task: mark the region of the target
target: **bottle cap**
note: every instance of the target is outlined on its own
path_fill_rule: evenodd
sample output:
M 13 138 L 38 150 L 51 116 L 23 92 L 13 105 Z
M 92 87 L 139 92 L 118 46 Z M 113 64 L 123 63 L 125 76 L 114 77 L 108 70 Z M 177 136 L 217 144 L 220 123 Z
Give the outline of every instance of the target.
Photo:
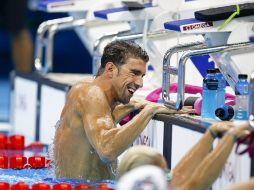
M 29 185 L 24 182 L 19 182 L 11 186 L 11 189 L 14 190 L 29 190 Z
M 40 183 L 34 184 L 32 186 L 32 190 L 50 190 L 51 189 L 49 184 L 48 184 L 41 182 Z
M 214 71 L 215 69 L 215 73 L 220 73 L 222 72 L 218 69 L 220 68 L 215 68 Z
M 8 157 L 3 155 L 0 155 L 0 168 L 4 169 L 8 168 Z
M 4 134 L 0 133 L 0 149 L 5 149 L 6 148 L 7 140 L 7 136 Z
M 46 160 L 44 156 L 31 156 L 33 157 L 29 157 L 28 160 L 28 164 L 30 164 L 32 168 L 44 168 L 45 166 L 45 164 Z
M 11 144 L 11 148 L 15 150 L 23 150 L 24 148 L 24 143 L 25 145 L 24 140 L 24 136 L 22 135 L 12 135 L 9 137 Z
M 10 184 L 6 182 L 0 182 L 0 189 L 3 190 L 9 190 L 10 186 Z
M 53 190 L 72 190 L 72 185 L 67 183 L 61 183 L 53 185 Z
M 27 162 L 27 158 L 23 156 L 21 156 L 17 155 L 19 156 L 14 156 L 10 157 L 10 168 L 17 169 L 23 169 Z
M 238 77 L 238 79 L 247 79 L 248 77 L 248 75 L 246 74 L 239 74 Z
M 82 184 L 79 184 L 75 186 L 75 190 L 81 190 L 91 188 L 91 186 L 90 185 L 85 183 L 80 183 Z
M 233 118 L 234 114 L 234 109 L 230 106 L 225 105 L 221 107 L 216 109 L 215 111 L 215 115 L 220 119 L 224 121 L 228 121 Z
M 215 69 L 207 69 L 207 74 L 211 74 L 216 73 Z

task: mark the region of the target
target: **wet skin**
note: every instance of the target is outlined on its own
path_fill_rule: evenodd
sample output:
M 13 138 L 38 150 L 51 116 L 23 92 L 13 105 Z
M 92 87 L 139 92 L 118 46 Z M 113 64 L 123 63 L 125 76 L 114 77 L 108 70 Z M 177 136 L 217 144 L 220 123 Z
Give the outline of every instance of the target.
M 61 114 L 59 125 L 56 131 L 54 142 L 54 157 L 56 165 L 56 177 L 78 178 L 95 180 L 110 179 L 114 179 L 113 171 L 116 169 L 116 161 L 118 156 L 131 145 L 136 138 L 143 130 L 155 114 L 160 113 L 174 113 L 175 111 L 170 110 L 161 105 L 144 101 L 129 101 L 137 89 L 143 86 L 143 77 L 146 71 L 146 63 L 140 59 L 132 58 L 128 58 L 126 64 L 118 67 L 110 61 L 106 64 L 104 72 L 98 77 L 91 82 L 82 81 L 74 86 L 73 86 L 68 95 L 65 105 Z M 116 125 L 122 118 L 135 109 L 141 109 L 140 113 L 129 122 L 120 128 L 117 128 Z

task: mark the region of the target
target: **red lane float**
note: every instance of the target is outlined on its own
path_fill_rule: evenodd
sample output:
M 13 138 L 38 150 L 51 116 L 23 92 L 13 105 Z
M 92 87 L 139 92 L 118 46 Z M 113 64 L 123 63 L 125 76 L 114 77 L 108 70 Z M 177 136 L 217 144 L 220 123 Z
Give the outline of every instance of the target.
M 0 168 L 5 169 L 9 168 L 8 167 L 8 157 L 3 155 L 0 155 Z
M 23 169 L 27 162 L 27 158 L 23 156 L 14 156 L 10 157 L 10 168 L 15 169 Z
M 10 186 L 10 184 L 6 182 L 0 182 L 0 189 L 3 190 L 9 190 Z
M 46 160 L 44 156 L 32 156 L 34 157 L 29 157 L 28 159 L 28 163 L 31 167 L 32 168 L 45 168 Z
M 53 186 L 53 190 L 72 190 L 72 185 L 67 183 L 60 183 L 58 184 L 54 184 Z
M 51 188 L 49 184 L 44 183 L 40 182 L 41 183 L 33 184 L 32 186 L 32 190 L 51 190 Z
M 29 185 L 24 182 L 19 182 L 11 186 L 11 190 L 29 190 Z
M 0 133 L 0 149 L 5 149 L 6 148 L 7 140 L 7 136 L 4 134 Z
M 13 135 L 9 136 L 9 138 L 11 145 L 11 149 L 16 150 L 23 150 L 25 147 L 25 139 L 23 135 L 21 135 L 15 134 L 17 135 Z

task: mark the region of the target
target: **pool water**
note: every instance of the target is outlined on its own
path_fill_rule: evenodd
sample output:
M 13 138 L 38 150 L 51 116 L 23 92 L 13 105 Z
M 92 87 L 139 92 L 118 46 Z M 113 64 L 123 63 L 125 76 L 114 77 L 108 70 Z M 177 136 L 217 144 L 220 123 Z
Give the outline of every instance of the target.
M 0 150 L 0 156 L 6 156 L 8 157 L 9 167 L 8 169 L 1 169 L 0 167 L 0 182 L 6 182 L 10 184 L 11 185 L 15 184 L 19 182 L 24 182 L 30 186 L 39 182 L 43 182 L 52 185 L 60 183 L 67 183 L 71 184 L 73 188 L 77 185 L 83 183 L 85 183 L 95 187 L 99 187 L 100 184 L 106 184 L 110 188 L 114 188 L 115 186 L 115 181 L 111 180 L 94 181 L 88 180 L 75 179 L 61 178 L 57 178 L 59 179 L 54 178 L 53 169 L 52 167 L 43 168 L 37 169 L 30 168 L 20 169 L 10 169 L 10 158 L 15 155 L 20 155 L 28 158 L 34 156 L 44 156 L 47 160 L 47 148 L 43 147 L 45 148 L 40 149 L 18 150 L 8 150 L 4 149 Z
M 103 183 L 107 184 L 109 188 L 114 188 L 115 184 L 115 181 L 111 180 L 95 181 L 88 180 L 72 179 L 63 178 L 59 179 L 54 178 L 49 169 L 48 168 L 44 168 L 42 169 L 23 169 L 19 170 L 15 169 L 0 169 L 0 182 L 7 182 L 10 184 L 15 184 L 19 182 L 24 182 L 30 186 L 39 182 L 43 182 L 52 185 L 59 183 L 68 183 L 72 185 L 72 187 L 74 187 L 79 184 L 82 183 L 86 183 L 99 188 L 99 184 Z

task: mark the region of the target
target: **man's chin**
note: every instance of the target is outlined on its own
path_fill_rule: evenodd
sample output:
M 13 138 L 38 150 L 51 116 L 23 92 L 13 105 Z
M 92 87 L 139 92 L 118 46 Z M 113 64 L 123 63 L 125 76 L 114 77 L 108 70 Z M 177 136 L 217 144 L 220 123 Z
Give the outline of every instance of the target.
M 130 102 L 130 98 L 124 98 L 126 99 L 122 99 L 119 101 L 123 104 L 128 104 Z

